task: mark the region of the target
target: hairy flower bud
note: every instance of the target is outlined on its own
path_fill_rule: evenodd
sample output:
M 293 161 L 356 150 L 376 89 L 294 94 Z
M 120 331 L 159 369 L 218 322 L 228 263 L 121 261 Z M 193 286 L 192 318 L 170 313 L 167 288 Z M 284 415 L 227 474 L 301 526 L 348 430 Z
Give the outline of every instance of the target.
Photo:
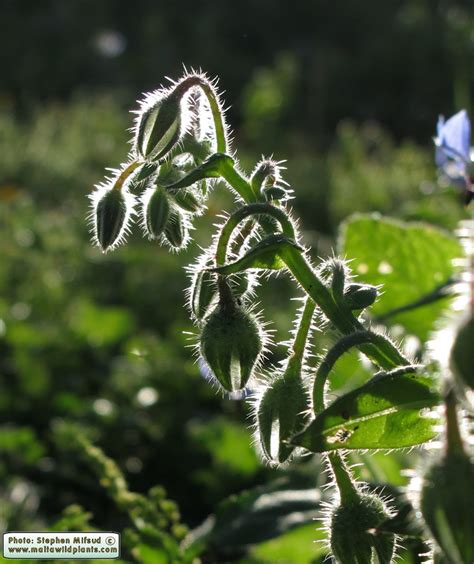
M 461 327 L 456 337 L 451 353 L 451 363 L 453 371 L 461 383 L 474 391 L 474 318 L 470 317 L 468 321 Z
M 170 207 L 169 198 L 165 190 L 160 186 L 155 186 L 146 192 L 143 199 L 143 223 L 145 231 L 150 239 L 158 239 L 163 233 L 167 224 L 170 213 Z
M 474 521 L 473 517 L 474 497 L 474 463 L 464 452 L 460 451 L 455 453 L 449 452 L 431 466 L 425 474 L 421 494 L 421 508 L 425 521 L 438 545 L 443 551 L 449 562 L 456 564 L 472 564 L 474 560 Z
M 202 201 L 194 191 L 189 189 L 182 189 L 174 192 L 173 195 L 176 204 L 184 210 L 191 213 L 195 213 L 199 211 L 202 207 Z
M 267 201 L 283 201 L 287 200 L 290 196 L 290 192 L 280 186 L 273 185 L 262 189 L 262 191 Z
M 344 293 L 344 300 L 350 309 L 355 310 L 363 309 L 373 304 L 376 300 L 378 291 L 377 287 L 367 284 L 352 283 L 348 285 Z
M 176 249 L 180 249 L 185 245 L 187 237 L 187 231 L 186 221 L 182 213 L 174 206 L 170 207 L 168 219 L 164 230 L 164 234 L 170 246 Z
M 125 190 L 112 187 L 106 190 L 100 189 L 91 196 L 93 203 L 93 212 L 92 217 L 94 229 L 94 235 L 98 244 L 104 252 L 114 248 L 123 240 L 128 228 L 131 214 L 133 210 L 133 197 Z
M 377 534 L 376 527 L 391 517 L 383 501 L 377 495 L 362 493 L 353 498 L 342 503 L 333 511 L 330 517 L 330 542 L 333 555 L 339 564 L 369 564 L 377 562 L 389 564 L 392 560 L 395 547 L 395 535 L 386 533 Z
M 309 419 L 303 414 L 307 410 L 308 396 L 303 381 L 299 373 L 293 373 L 290 368 L 275 378 L 264 391 L 257 408 L 257 431 L 261 448 L 266 460 L 282 463 L 289 459 L 295 448 L 286 442 L 289 438 L 302 430 Z
M 228 391 L 237 391 L 245 388 L 261 355 L 263 346 L 261 332 L 255 316 L 245 309 L 235 304 L 224 304 L 220 303 L 209 316 L 206 320 L 201 336 L 200 348 L 201 353 L 213 372 L 216 378 L 224 389 Z

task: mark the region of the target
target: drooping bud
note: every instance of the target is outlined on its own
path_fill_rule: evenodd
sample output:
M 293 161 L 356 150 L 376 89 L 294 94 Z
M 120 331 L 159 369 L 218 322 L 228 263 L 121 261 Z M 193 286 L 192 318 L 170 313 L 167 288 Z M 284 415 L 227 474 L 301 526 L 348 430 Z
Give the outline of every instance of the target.
M 142 112 L 138 121 L 135 142 L 135 149 L 137 153 L 142 159 L 151 160 L 156 160 L 161 158 L 167 154 L 175 145 L 180 139 L 183 132 L 182 121 L 182 95 L 175 90 L 171 90 L 162 94 L 151 100 Z
M 174 192 L 173 194 L 176 204 L 184 210 L 191 213 L 195 213 L 202 209 L 203 203 L 194 191 L 189 189 L 182 189 Z
M 451 353 L 451 364 L 454 373 L 462 385 L 474 390 L 474 318 L 470 316 L 469 320 L 462 325 L 456 337 Z
M 286 442 L 290 437 L 301 431 L 308 422 L 308 418 L 305 414 L 308 402 L 308 396 L 302 379 L 299 373 L 294 373 L 289 369 L 275 378 L 264 391 L 257 408 L 258 437 L 264 456 L 268 461 L 282 463 L 288 460 L 295 450 L 295 446 Z
M 148 94 L 142 104 L 136 124 L 136 132 L 134 142 L 134 150 L 143 160 L 151 161 L 163 158 L 181 139 L 186 131 L 190 117 L 189 100 L 189 93 L 202 82 L 202 77 L 195 75 L 188 75 L 169 89 L 162 89 Z
M 104 252 L 112 249 L 122 242 L 128 229 L 132 212 L 133 212 L 134 200 L 133 196 L 124 189 L 118 189 L 113 186 L 106 189 L 100 187 L 91 197 L 93 204 L 92 220 L 95 240 Z
M 355 310 L 363 309 L 373 304 L 376 300 L 378 291 L 377 287 L 367 284 L 352 283 L 348 285 L 344 293 L 344 301 L 350 309 Z
M 394 555 L 395 545 L 395 535 L 385 533 L 377 534 L 377 526 L 389 519 L 390 515 L 383 501 L 377 495 L 362 493 L 341 503 L 332 513 L 330 517 L 330 542 L 333 556 L 339 564 L 371 564 L 377 562 L 381 564 L 390 564 Z
M 289 199 L 291 194 L 292 193 L 280 186 L 272 185 L 273 186 L 266 187 L 261 190 L 264 195 L 266 200 L 270 202 L 275 201 L 285 201 Z
M 213 372 L 216 378 L 224 389 L 231 392 L 245 388 L 261 355 L 263 346 L 261 331 L 257 319 L 248 311 L 235 303 L 229 304 L 219 303 L 206 320 L 201 336 L 200 349 L 201 353 Z
M 420 504 L 424 519 L 437 543 L 449 561 L 458 564 L 468 564 L 474 562 L 474 520 L 472 516 L 472 509 L 474 505 L 474 462 L 466 452 L 463 443 L 458 421 L 456 397 L 453 389 L 448 389 L 445 396 L 446 416 L 446 428 L 445 447 L 443 455 L 429 467 L 424 477 L 421 491 Z
M 158 239 L 163 233 L 166 227 L 170 213 L 170 207 L 169 198 L 166 192 L 161 186 L 158 185 L 146 191 L 143 198 L 143 225 L 146 233 L 150 239 Z
M 474 562 L 474 521 L 472 513 L 474 505 L 474 464 L 465 453 L 447 455 L 432 465 L 425 475 L 421 495 L 421 507 L 424 518 L 434 538 L 449 560 L 456 563 L 469 564 Z
M 169 212 L 168 221 L 167 221 L 164 232 L 165 238 L 173 249 L 181 249 L 185 244 L 187 239 L 188 231 L 185 218 L 176 206 L 171 206 Z

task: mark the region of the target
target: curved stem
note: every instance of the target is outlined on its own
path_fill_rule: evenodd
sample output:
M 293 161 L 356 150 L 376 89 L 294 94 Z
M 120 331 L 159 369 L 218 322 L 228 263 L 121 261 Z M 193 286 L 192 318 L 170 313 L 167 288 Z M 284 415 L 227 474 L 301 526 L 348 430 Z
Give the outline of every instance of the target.
M 293 225 L 284 211 L 267 203 L 254 203 L 242 207 L 232 214 L 222 229 L 218 242 L 216 252 L 216 266 L 223 266 L 225 263 L 229 241 L 234 230 L 238 226 L 241 221 L 250 216 L 255 215 L 269 215 L 275 218 L 281 225 L 283 233 L 291 239 L 295 239 L 295 233 Z
M 352 313 L 343 303 L 335 301 L 330 291 L 314 271 L 303 254 L 296 249 L 286 249 L 283 254 L 282 258 L 293 276 L 306 292 L 318 305 L 326 316 L 343 335 L 347 335 L 357 331 L 365 331 L 363 325 L 354 317 Z M 375 344 L 370 343 L 360 346 L 361 350 L 375 363 L 384 369 L 390 369 L 402 365 L 410 365 L 409 361 L 387 338 Z
M 250 182 L 236 169 L 234 165 L 229 162 L 224 164 L 222 168 L 222 176 L 228 183 L 242 198 L 246 203 L 259 202 L 259 194 L 255 192 Z
M 288 362 L 288 368 L 295 372 L 300 372 L 308 338 L 311 326 L 313 316 L 316 306 L 315 302 L 309 297 L 307 297 L 305 303 L 303 311 L 300 318 L 298 328 L 292 346 L 291 355 Z
M 318 367 L 313 387 L 313 409 L 316 414 L 320 412 L 324 409 L 324 395 L 326 382 L 331 371 L 338 360 L 342 356 L 352 348 L 357 347 L 365 343 L 372 343 L 382 347 L 385 343 L 386 339 L 383 335 L 377 334 L 369 330 L 364 330 L 352 333 L 343 337 L 329 350 L 324 359 Z
M 336 452 L 327 453 L 327 458 L 332 470 L 340 495 L 341 503 L 347 503 L 356 500 L 359 496 L 358 489 L 352 478 L 349 470 L 340 454 Z
M 139 161 L 133 161 L 128 164 L 120 174 L 115 182 L 113 189 L 121 190 L 125 182 L 129 177 L 136 169 L 138 167 L 143 163 Z
M 223 153 L 227 152 L 227 139 L 225 122 L 223 117 L 224 113 L 222 109 L 216 92 L 211 83 L 201 79 L 200 84 L 201 89 L 203 90 L 209 103 L 213 119 L 215 131 L 217 147 L 217 152 L 221 152 Z

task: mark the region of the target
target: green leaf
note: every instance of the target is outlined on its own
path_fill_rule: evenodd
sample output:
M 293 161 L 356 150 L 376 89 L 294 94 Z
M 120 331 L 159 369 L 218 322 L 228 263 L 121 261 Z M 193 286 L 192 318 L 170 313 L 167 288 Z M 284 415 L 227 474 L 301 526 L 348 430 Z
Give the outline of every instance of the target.
M 272 539 L 260 544 L 250 551 L 251 562 L 265 564 L 263 563 L 277 562 L 280 564 L 290 564 L 297 562 L 300 564 L 314 564 L 326 561 L 328 554 L 328 549 L 326 545 L 326 532 L 323 527 L 317 528 L 314 522 L 294 529 L 274 539 Z
M 281 480 L 267 486 L 255 488 L 230 497 L 219 506 L 215 515 L 210 516 L 200 527 L 191 533 L 185 544 L 189 547 L 193 545 L 206 545 L 221 553 L 227 553 L 238 552 L 244 547 L 260 543 L 266 540 L 277 537 L 295 527 L 312 522 L 319 506 L 320 494 L 317 489 L 281 489 Z
M 418 376 L 414 373 L 404 374 L 388 373 L 374 378 L 366 384 L 340 397 L 318 415 L 306 429 L 291 440 L 292 444 L 301 446 L 313 452 L 325 452 L 340 449 L 388 449 L 408 447 L 421 444 L 433 438 L 436 434 L 433 427 L 437 420 L 432 415 L 427 416 L 421 411 L 436 406 L 440 400 L 438 393 L 432 389 L 433 381 L 429 378 Z
M 429 225 L 418 223 L 406 223 L 372 215 L 356 215 L 347 221 L 342 228 L 339 245 L 341 254 L 351 261 L 353 272 L 360 276 L 361 281 L 375 285 L 383 284 L 383 292 L 370 311 L 377 317 L 383 317 L 389 312 L 417 301 L 430 294 L 453 277 L 455 270 L 453 259 L 462 257 L 463 251 L 458 241 L 446 233 Z M 449 296 L 407 311 L 401 312 L 386 320 L 390 323 L 402 325 L 408 333 L 415 335 L 423 341 L 427 339 L 429 332 L 433 330 L 436 321 L 449 304 Z
M 281 255 L 284 250 L 290 248 L 301 249 L 293 240 L 281 234 L 275 234 L 267 237 L 259 242 L 246 253 L 243 257 L 232 263 L 213 269 L 213 271 L 226 275 L 237 273 L 249 269 L 263 269 L 278 270 L 284 267 L 285 263 L 281 260 Z

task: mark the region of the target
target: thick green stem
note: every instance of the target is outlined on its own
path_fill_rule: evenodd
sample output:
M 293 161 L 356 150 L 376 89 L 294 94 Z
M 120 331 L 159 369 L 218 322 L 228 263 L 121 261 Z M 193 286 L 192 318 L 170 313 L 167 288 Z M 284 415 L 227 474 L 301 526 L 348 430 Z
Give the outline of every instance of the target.
M 224 164 L 222 172 L 222 176 L 228 183 L 241 197 L 246 203 L 258 202 L 259 198 L 259 194 L 255 193 L 250 182 L 236 169 L 234 165 L 229 162 Z
M 311 298 L 307 297 L 305 303 L 293 344 L 290 358 L 288 362 L 288 367 L 293 372 L 298 374 L 301 370 L 302 363 L 311 326 L 313 316 L 316 306 L 315 302 Z
M 451 387 L 447 392 L 445 396 L 446 433 L 446 445 L 445 449 L 447 454 L 464 454 L 464 448 L 462 438 L 460 431 L 457 410 L 457 404 L 454 391 Z
M 223 112 L 218 97 L 215 90 L 209 82 L 201 80 L 200 85 L 208 100 L 210 107 L 213 119 L 215 131 L 217 147 L 217 152 L 222 153 L 227 153 L 227 140 L 225 122 L 224 123 Z
M 288 249 L 284 254 L 283 259 L 291 273 L 307 293 L 317 304 L 333 325 L 344 335 L 365 330 L 362 324 L 355 318 L 350 310 L 342 303 L 335 301 L 331 293 L 314 271 L 302 253 L 295 249 Z M 376 344 L 369 343 L 359 348 L 375 363 L 384 369 L 390 369 L 402 365 L 410 364 L 409 360 L 405 357 L 401 353 L 387 338 Z
M 286 213 L 281 209 L 266 203 L 254 203 L 242 207 L 232 214 L 222 229 L 218 242 L 216 252 L 216 266 L 223 266 L 225 263 L 229 241 L 235 228 L 246 218 L 253 215 L 269 215 L 275 218 L 281 225 L 283 233 L 290 238 L 294 240 L 295 234 L 294 228 Z
M 320 412 L 324 409 L 324 395 L 326 383 L 329 375 L 334 366 L 340 357 L 354 347 L 358 347 L 365 343 L 372 343 L 379 347 L 383 347 L 387 339 L 383 335 L 377 334 L 369 330 L 364 330 L 352 333 L 341 338 L 328 352 L 318 368 L 314 382 L 313 389 L 313 409 L 316 414 Z
M 327 455 L 340 495 L 340 501 L 345 504 L 355 500 L 359 497 L 358 489 L 351 476 L 349 470 L 340 454 L 336 452 L 332 452 Z

